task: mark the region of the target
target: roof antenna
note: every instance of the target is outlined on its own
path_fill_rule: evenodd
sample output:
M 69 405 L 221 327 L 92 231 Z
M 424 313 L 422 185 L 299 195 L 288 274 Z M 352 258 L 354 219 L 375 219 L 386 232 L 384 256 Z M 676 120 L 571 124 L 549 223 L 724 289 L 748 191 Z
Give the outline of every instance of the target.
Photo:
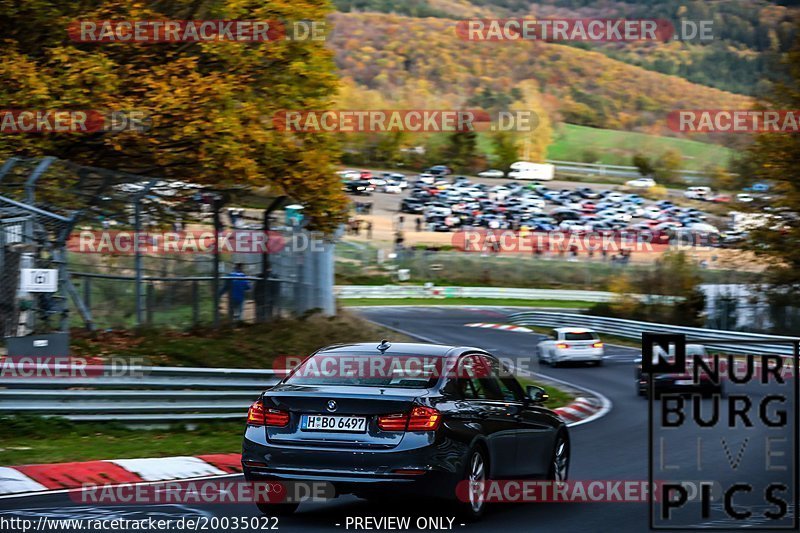
M 383 339 L 380 344 L 380 345 L 377 346 L 377 350 L 381 352 L 382 356 L 385 352 L 391 345 L 386 339 Z

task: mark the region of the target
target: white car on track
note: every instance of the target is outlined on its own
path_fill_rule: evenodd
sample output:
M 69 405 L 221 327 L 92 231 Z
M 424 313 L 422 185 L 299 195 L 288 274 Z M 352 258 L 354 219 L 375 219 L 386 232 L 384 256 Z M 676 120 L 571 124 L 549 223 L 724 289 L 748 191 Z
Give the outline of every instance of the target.
M 603 363 L 604 345 L 595 331 L 585 328 L 564 327 L 552 329 L 548 339 L 539 343 L 537 347 L 537 359 L 540 364 L 545 363 L 554 367 L 566 362 L 591 362 L 598 366 Z

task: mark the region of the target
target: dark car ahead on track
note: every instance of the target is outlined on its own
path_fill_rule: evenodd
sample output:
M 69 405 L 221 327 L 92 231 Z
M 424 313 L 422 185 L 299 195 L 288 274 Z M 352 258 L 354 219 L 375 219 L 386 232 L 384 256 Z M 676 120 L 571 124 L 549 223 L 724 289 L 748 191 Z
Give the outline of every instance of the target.
M 242 459 L 245 478 L 251 481 L 330 482 L 338 494 L 351 493 L 368 499 L 396 495 L 435 497 L 455 500 L 458 483 L 471 487 L 484 480 L 521 478 L 566 480 L 570 456 L 569 435 L 563 420 L 542 405 L 548 398 L 543 389 L 529 385 L 525 391 L 515 378 L 491 354 L 476 348 L 423 344 L 392 344 L 384 343 L 337 345 L 319 350 L 296 368 L 288 377 L 266 392 L 251 406 L 244 436 Z M 457 505 L 467 518 L 477 518 L 484 512 L 484 503 L 476 490 L 469 490 Z M 258 504 L 262 513 L 283 514 L 296 510 L 298 503 Z M 328 367 L 327 373 L 317 371 Z
M 686 344 L 687 367 L 685 372 L 677 373 L 658 373 L 653 375 L 653 383 L 656 395 L 663 393 L 689 393 L 696 392 L 704 394 L 724 394 L 724 382 L 716 383 L 710 379 L 706 373 L 698 373 L 698 382 L 694 381 L 692 362 L 694 356 L 702 357 L 705 361 L 709 357 L 704 346 L 699 344 Z M 647 396 L 649 386 L 648 375 L 643 370 L 641 357 L 636 360 L 635 375 L 637 393 L 641 396 Z

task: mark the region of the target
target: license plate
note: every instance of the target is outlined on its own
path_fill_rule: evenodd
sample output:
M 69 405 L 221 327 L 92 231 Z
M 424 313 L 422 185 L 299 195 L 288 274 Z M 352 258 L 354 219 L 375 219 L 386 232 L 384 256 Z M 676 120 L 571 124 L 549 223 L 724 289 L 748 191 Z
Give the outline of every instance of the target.
M 682 380 L 675 380 L 674 384 L 676 385 L 685 386 L 694 385 L 694 381 L 690 379 L 686 380 L 686 379 Z
M 339 416 L 317 415 L 304 415 L 301 419 L 301 430 L 308 431 L 331 431 L 354 432 L 364 433 L 366 430 L 366 417 L 361 417 Z

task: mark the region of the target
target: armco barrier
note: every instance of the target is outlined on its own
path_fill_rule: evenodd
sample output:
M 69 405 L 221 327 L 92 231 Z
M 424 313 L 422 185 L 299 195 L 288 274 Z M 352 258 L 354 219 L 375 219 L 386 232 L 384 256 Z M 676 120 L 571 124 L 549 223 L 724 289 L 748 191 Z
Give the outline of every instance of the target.
M 261 392 L 277 382 L 282 375 L 272 370 L 183 368 L 177 367 L 142 367 L 125 376 L 104 376 L 100 367 L 86 366 L 85 377 L 20 377 L 0 375 L 0 414 L 30 414 L 59 416 L 73 420 L 114 420 L 139 423 L 244 418 L 249 406 Z
M 613 293 L 597 291 L 534 289 L 522 288 L 438 286 L 408 285 L 358 286 L 354 285 L 336 286 L 334 290 L 337 298 L 344 299 L 429 298 L 499 298 L 533 300 L 582 301 L 595 303 L 612 301 Z
M 710 348 L 732 353 L 770 354 L 793 357 L 792 342 L 797 342 L 799 338 L 748 333 L 668 325 L 621 319 L 585 315 L 574 313 L 561 313 L 536 311 L 514 313 L 510 317 L 510 321 L 513 325 L 555 327 L 586 327 L 606 334 L 633 339 L 640 339 L 643 332 L 660 333 L 684 334 L 690 342 L 693 339 L 700 341 Z M 717 341 L 725 344 L 713 344 Z M 774 340 L 776 344 L 768 344 Z

